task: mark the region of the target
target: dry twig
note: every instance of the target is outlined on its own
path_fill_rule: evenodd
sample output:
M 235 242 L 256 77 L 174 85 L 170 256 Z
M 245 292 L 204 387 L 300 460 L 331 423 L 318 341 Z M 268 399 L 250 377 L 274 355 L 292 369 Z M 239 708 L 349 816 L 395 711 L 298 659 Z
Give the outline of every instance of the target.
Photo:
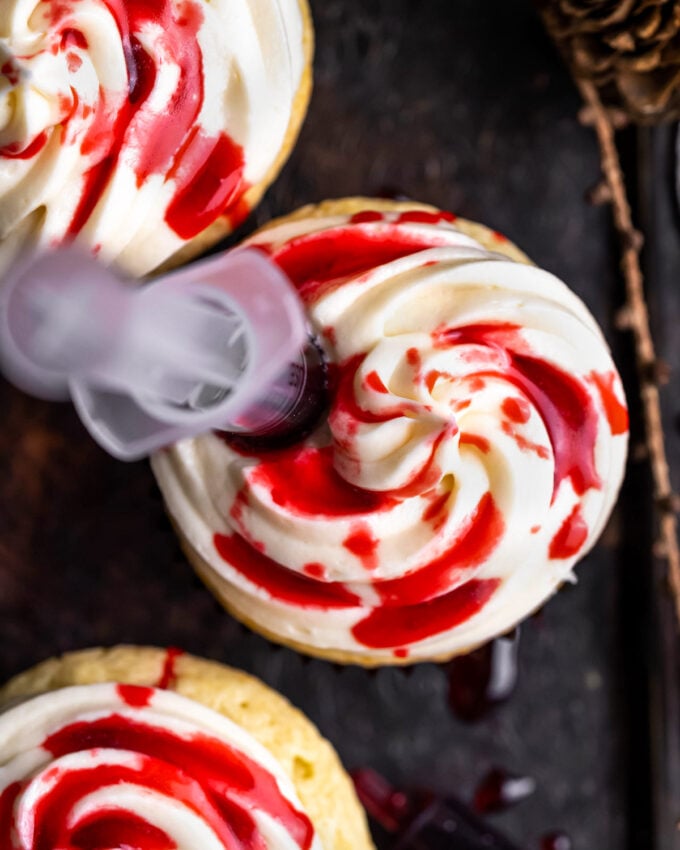
M 677 534 L 677 510 L 678 498 L 671 489 L 669 467 L 666 456 L 659 395 L 663 363 L 657 359 L 650 329 L 647 305 L 645 300 L 640 259 L 642 236 L 633 224 L 615 139 L 615 127 L 609 113 L 602 103 L 595 85 L 586 79 L 575 79 L 587 108 L 588 122 L 592 124 L 599 142 L 603 173 L 611 198 L 614 223 L 621 239 L 622 253 L 622 268 L 626 290 L 626 304 L 621 314 L 626 318 L 626 327 L 632 331 L 634 337 L 644 421 L 654 487 L 655 504 L 659 513 L 659 536 L 653 552 L 667 562 L 669 583 L 673 596 L 678 624 L 680 625 L 680 551 Z

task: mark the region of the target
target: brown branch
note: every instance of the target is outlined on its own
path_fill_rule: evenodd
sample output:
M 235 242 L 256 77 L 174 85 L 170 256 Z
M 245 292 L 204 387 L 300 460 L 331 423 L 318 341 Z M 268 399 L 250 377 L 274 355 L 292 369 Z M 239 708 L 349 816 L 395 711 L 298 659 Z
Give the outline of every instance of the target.
M 680 551 L 677 534 L 677 515 L 678 499 L 671 487 L 669 467 L 666 455 L 659 394 L 663 365 L 656 357 L 645 298 L 640 260 L 642 236 L 633 224 L 615 139 L 615 128 L 594 84 L 588 80 L 576 78 L 576 82 L 588 109 L 589 122 L 593 125 L 599 143 L 603 172 L 611 198 L 614 223 L 621 239 L 622 252 L 621 265 L 626 287 L 625 324 L 633 333 L 640 380 L 640 390 L 646 435 L 654 487 L 655 504 L 659 515 L 659 536 L 653 553 L 667 562 L 669 584 L 673 595 L 678 625 L 680 625 Z

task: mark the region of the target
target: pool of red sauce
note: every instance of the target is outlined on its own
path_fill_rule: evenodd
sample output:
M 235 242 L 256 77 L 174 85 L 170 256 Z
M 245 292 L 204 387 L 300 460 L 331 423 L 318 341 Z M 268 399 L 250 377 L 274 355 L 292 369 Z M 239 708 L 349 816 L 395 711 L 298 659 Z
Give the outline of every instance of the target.
M 237 535 L 215 535 L 215 545 L 222 558 L 275 599 L 298 606 L 322 609 L 359 607 L 363 616 L 351 631 L 356 641 L 370 648 L 394 648 L 396 657 L 405 657 L 405 646 L 458 626 L 482 609 L 498 587 L 500 581 L 474 579 L 474 569 L 491 555 L 504 533 L 504 521 L 489 492 L 481 500 L 449 549 L 416 571 L 398 579 L 370 582 L 383 601 L 381 607 L 370 609 L 341 583 L 321 580 L 329 573 L 325 565 L 314 562 L 304 576 L 289 570 Z M 472 377 L 470 392 L 483 388 L 488 379 L 500 379 L 517 389 L 502 404 L 505 429 L 523 451 L 532 451 L 544 458 L 554 457 L 554 497 L 562 481 L 569 480 L 577 496 L 601 485 L 594 463 L 599 415 L 587 386 L 581 380 L 534 356 L 524 340 L 519 325 L 502 323 L 438 328 L 432 336 L 435 347 L 467 345 L 496 350 L 507 365 L 501 370 L 492 365 Z M 415 411 L 418 405 L 409 401 L 378 413 L 360 408 L 354 392 L 356 375 L 365 357 L 361 355 L 339 365 L 335 393 L 329 417 L 330 428 L 343 436 L 340 445 L 320 448 L 297 446 L 275 456 L 263 454 L 256 469 L 249 473 L 251 482 L 266 489 L 273 501 L 290 513 L 303 516 L 356 517 L 393 509 L 401 500 L 417 493 L 431 498 L 422 518 L 441 522 L 450 493 L 437 491 L 440 473 L 433 460 L 438 443 L 434 439 L 430 458 L 409 486 L 396 491 L 379 492 L 357 489 L 338 475 L 333 466 L 334 450 L 351 451 L 351 439 L 361 423 L 378 423 Z M 354 215 L 346 225 L 293 239 L 278 249 L 266 248 L 294 282 L 307 301 L 379 265 L 442 243 L 441 236 L 401 228 L 377 211 L 367 210 Z M 567 558 L 578 553 L 589 533 L 578 508 L 573 509 L 549 545 L 551 558 Z M 612 434 L 624 433 L 627 428 L 627 411 L 614 392 L 615 372 L 590 375 L 596 387 Z M 375 568 L 378 543 L 365 529 L 348 536 L 344 545 L 363 561 L 368 571 Z M 532 406 L 542 418 L 551 446 L 536 445 L 525 438 L 520 427 L 530 420 Z M 453 217 L 424 210 L 401 214 L 400 221 L 436 223 Z M 461 434 L 460 442 L 486 454 L 491 450 L 487 439 L 471 434 Z M 376 372 L 369 372 L 363 379 L 364 387 L 382 395 L 388 390 Z M 420 370 L 419 353 L 414 350 L 412 368 Z M 457 433 L 455 426 L 437 439 Z

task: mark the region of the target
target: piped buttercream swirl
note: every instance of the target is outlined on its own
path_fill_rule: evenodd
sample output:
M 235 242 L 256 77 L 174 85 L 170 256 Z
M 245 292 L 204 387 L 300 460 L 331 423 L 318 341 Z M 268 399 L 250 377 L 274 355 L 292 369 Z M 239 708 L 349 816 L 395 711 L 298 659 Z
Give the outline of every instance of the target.
M 57 847 L 92 848 L 134 847 L 143 850 L 321 850 L 321 845 L 296 796 L 292 784 L 272 755 L 236 724 L 216 712 L 173 692 L 133 685 L 99 684 L 66 688 L 37 696 L 0 714 L 0 846 L 17 850 L 46 850 Z
M 550 273 L 489 250 L 457 228 L 452 216 L 420 210 L 386 213 L 366 210 L 356 215 L 293 217 L 253 238 L 295 280 L 332 365 L 334 388 L 328 419 L 310 439 L 290 449 L 252 457 L 236 451 L 215 434 L 184 442 L 153 460 L 171 514 L 196 553 L 220 578 L 220 593 L 235 612 L 268 633 L 318 652 L 348 653 L 372 662 L 452 656 L 508 630 L 571 577 L 573 564 L 593 546 L 613 506 L 623 473 L 627 440 L 627 414 L 620 381 L 599 328 L 579 298 Z
M 76 237 L 83 245 L 134 274 L 144 274 L 160 264 L 220 217 L 227 216 L 238 222 L 249 210 L 243 194 L 268 176 L 283 147 L 306 62 L 303 7 L 295 0 L 62 0 L 3 0 L 0 24 L 0 274 L 24 246 L 52 247 Z

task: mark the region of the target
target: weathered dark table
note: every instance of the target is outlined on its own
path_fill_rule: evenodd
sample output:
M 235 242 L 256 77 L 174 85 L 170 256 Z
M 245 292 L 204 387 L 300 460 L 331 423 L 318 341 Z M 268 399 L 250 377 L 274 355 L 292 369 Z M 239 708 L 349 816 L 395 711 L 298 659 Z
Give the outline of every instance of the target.
M 680 811 L 676 646 L 668 602 L 661 590 L 660 566 L 651 559 L 651 489 L 645 461 L 632 459 L 620 504 L 599 546 L 579 568 L 579 585 L 564 590 L 522 629 L 520 682 L 512 699 L 475 726 L 454 719 L 446 704 L 446 677 L 440 668 L 424 664 L 412 672 L 344 670 L 276 648 L 231 621 L 192 575 L 170 529 L 147 464 L 122 465 L 103 454 L 87 437 L 71 409 L 32 401 L 3 384 L 0 391 L 0 674 L 1 680 L 57 651 L 122 641 L 177 646 L 254 671 L 305 710 L 338 748 L 348 767 L 372 765 L 398 784 L 425 785 L 469 799 L 477 781 L 494 765 L 536 777 L 534 796 L 491 820 L 525 848 L 538 848 L 541 834 L 564 828 L 578 850 L 667 850 L 678 845 L 673 823 Z M 594 137 L 576 121 L 579 99 L 527 0 L 312 0 L 317 36 L 315 91 L 306 125 L 291 161 L 245 230 L 306 202 L 350 194 L 395 193 L 433 203 L 506 232 L 540 264 L 557 273 L 584 298 L 602 324 L 622 368 L 633 409 L 637 398 L 630 340 L 613 330 L 613 316 L 623 297 L 607 209 L 588 206 L 582 196 L 600 175 Z M 630 174 L 641 177 L 637 210 L 652 233 L 645 258 L 653 275 L 651 301 L 661 352 L 674 368 L 673 383 L 664 393 L 675 484 L 680 488 L 680 441 L 676 422 L 680 367 L 679 233 L 672 199 L 670 131 L 624 136 Z M 641 445 L 639 417 L 634 411 L 632 445 Z

